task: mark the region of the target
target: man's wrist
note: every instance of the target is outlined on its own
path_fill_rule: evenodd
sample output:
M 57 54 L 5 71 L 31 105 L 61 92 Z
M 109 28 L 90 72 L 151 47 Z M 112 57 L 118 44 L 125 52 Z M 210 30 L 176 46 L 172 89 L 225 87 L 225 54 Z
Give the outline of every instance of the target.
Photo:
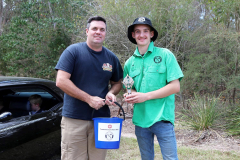
M 93 97 L 87 94 L 85 98 L 82 100 L 88 104 L 92 103 L 91 102 L 91 98 Z
M 149 93 L 145 93 L 146 101 L 151 99 L 151 92 L 147 92 Z
M 106 94 L 111 94 L 115 95 L 114 92 L 110 91 Z

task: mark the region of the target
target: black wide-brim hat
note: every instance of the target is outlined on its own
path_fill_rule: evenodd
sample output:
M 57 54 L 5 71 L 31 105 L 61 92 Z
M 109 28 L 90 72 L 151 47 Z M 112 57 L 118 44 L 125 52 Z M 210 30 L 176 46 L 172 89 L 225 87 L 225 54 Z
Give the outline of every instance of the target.
M 132 43 L 137 44 L 136 40 L 132 37 L 132 33 L 134 29 L 134 25 L 139 24 L 145 24 L 151 27 L 151 28 L 154 32 L 154 36 L 150 39 L 153 41 L 155 41 L 157 39 L 158 35 L 158 33 L 156 29 L 152 26 L 151 20 L 145 17 L 138 17 L 140 18 L 136 18 L 133 23 L 133 24 L 128 27 L 128 31 L 127 35 L 128 33 L 128 38 Z

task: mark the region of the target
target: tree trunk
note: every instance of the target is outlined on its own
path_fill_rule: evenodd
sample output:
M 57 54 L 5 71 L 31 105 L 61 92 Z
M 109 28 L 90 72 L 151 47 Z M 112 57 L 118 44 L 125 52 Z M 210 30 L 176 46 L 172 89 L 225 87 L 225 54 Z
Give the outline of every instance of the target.
M 0 0 L 0 37 L 2 35 L 3 29 L 2 21 L 3 15 L 3 0 Z
M 48 0 L 48 3 L 50 14 L 52 18 L 53 21 L 54 19 L 54 17 L 53 12 L 51 6 L 51 4 Z M 54 22 L 54 30 L 56 26 L 56 22 Z
M 240 21 L 239 17 L 239 13 L 237 11 L 235 16 L 236 22 L 235 21 L 236 26 L 236 32 L 239 33 L 240 29 L 239 24 L 240 26 L 239 19 Z M 235 59 L 236 59 L 235 66 L 234 74 L 237 78 L 238 72 L 238 65 L 239 67 L 238 60 L 238 51 L 237 51 Z M 233 104 L 235 104 L 236 92 L 237 91 L 236 87 L 234 87 L 233 92 L 233 98 L 232 96 L 233 100 Z M 238 10 L 238 8 L 235 9 Z M 240 47 L 239 45 L 238 48 Z
M 237 73 L 238 70 L 238 53 L 236 53 L 236 57 L 235 68 L 234 74 L 237 78 L 238 72 Z M 236 92 L 236 87 L 234 87 L 233 92 L 233 98 L 232 96 L 233 100 L 233 104 L 235 104 Z

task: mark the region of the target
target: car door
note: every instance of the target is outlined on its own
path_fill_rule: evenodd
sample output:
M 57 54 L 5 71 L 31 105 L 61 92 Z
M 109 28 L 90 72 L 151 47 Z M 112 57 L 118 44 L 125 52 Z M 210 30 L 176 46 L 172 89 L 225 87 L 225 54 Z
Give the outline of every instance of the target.
M 21 109 L 25 109 L 30 112 L 29 107 L 30 106 L 26 107 L 27 104 L 27 99 L 30 95 L 34 94 L 38 94 L 42 96 L 44 103 L 44 112 L 32 115 L 25 115 L 18 117 L 14 117 L 10 120 L 4 122 L 0 122 L 0 154 L 5 150 L 18 146 L 22 144 L 38 138 L 45 135 L 60 129 L 61 111 L 62 105 L 62 101 L 59 101 L 49 89 L 45 87 L 36 85 L 27 85 L 25 86 L 15 86 L 7 89 L 12 91 L 5 91 L 4 100 L 5 100 L 5 104 L 9 106 L 8 110 L 10 111 L 17 112 Z M 13 108 L 12 106 L 15 102 L 15 106 Z M 25 107 L 20 107 L 24 105 Z M 15 116 L 20 116 L 16 114 Z M 28 149 L 33 149 L 32 147 Z
M 47 118 L 44 113 L 36 117 L 30 116 L 32 115 L 20 117 L 19 118 L 15 118 L 7 122 L 2 122 L 0 125 L 0 151 L 3 151 L 8 149 L 13 148 L 21 144 L 29 141 L 35 138 L 41 134 L 40 127 L 43 126 L 44 122 L 48 119 Z M 40 130 L 40 134 L 38 133 Z

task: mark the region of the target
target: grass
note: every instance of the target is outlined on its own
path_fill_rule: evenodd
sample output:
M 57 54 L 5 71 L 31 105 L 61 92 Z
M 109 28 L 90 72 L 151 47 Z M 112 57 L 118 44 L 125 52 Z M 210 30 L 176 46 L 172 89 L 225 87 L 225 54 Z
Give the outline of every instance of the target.
M 236 152 L 223 152 L 215 150 L 200 150 L 192 148 L 180 146 L 179 148 L 178 146 L 178 154 L 179 160 L 239 160 L 240 154 L 240 153 Z M 140 154 L 137 142 L 138 141 L 134 138 L 130 138 L 122 137 L 121 140 L 120 147 L 119 149 L 109 150 L 107 155 L 106 160 L 141 160 Z M 161 152 L 158 144 L 155 144 L 155 159 L 158 160 L 162 160 Z

